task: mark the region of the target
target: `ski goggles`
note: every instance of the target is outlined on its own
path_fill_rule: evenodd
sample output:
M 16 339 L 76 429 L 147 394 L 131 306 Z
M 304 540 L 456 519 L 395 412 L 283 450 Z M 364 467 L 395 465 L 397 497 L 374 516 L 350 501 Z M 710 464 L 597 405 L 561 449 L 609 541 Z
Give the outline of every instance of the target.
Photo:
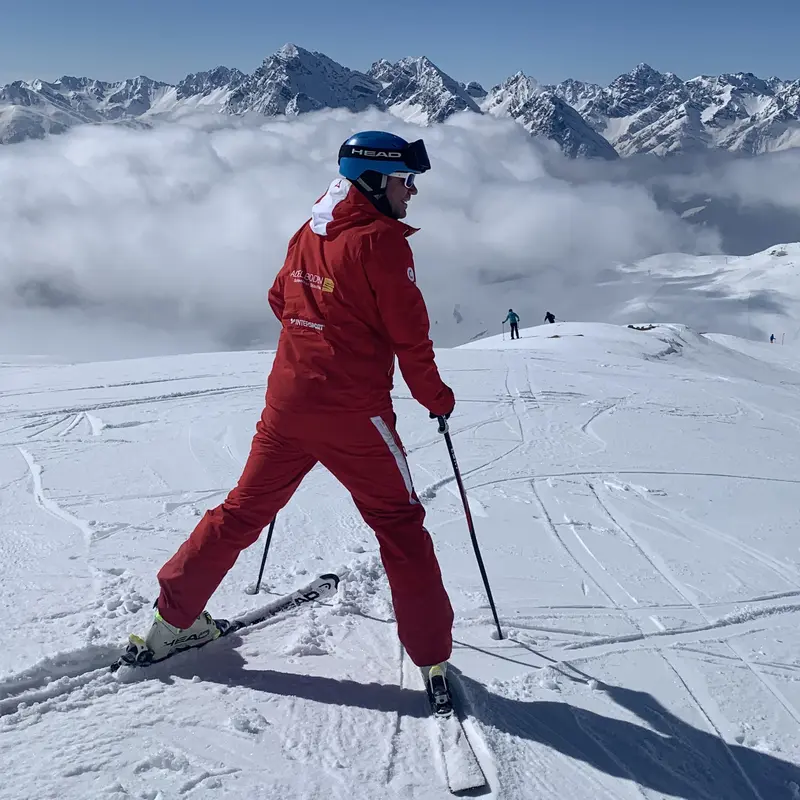
M 403 152 L 403 163 L 411 170 L 418 173 L 422 173 L 428 171 L 431 167 L 430 162 L 423 140 L 421 139 L 410 143 L 406 147 Z
M 414 188 L 415 184 L 415 173 L 399 172 L 393 172 L 395 173 L 390 173 L 390 177 L 402 178 L 405 188 L 410 189 Z

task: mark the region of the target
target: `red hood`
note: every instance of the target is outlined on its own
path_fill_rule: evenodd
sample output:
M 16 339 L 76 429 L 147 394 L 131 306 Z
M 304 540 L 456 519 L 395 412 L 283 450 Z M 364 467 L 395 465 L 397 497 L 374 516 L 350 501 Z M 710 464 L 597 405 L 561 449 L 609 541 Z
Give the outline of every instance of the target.
M 313 206 L 309 224 L 313 232 L 321 236 L 332 237 L 348 228 L 374 220 L 379 220 L 390 226 L 399 226 L 404 236 L 408 237 L 417 231 L 418 229 L 387 216 L 378 211 L 371 202 L 346 179 L 338 178 L 331 183 L 326 192 Z

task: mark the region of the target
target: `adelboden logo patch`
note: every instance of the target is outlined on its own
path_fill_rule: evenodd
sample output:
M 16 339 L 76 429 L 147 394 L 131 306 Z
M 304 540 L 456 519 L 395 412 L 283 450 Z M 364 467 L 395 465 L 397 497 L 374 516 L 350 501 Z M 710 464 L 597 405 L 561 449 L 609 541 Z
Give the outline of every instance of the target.
M 333 280 L 314 273 L 307 272 L 302 270 L 293 270 L 290 274 L 295 283 L 301 283 L 313 289 L 320 290 L 324 292 L 330 293 L 334 292 L 335 284 Z

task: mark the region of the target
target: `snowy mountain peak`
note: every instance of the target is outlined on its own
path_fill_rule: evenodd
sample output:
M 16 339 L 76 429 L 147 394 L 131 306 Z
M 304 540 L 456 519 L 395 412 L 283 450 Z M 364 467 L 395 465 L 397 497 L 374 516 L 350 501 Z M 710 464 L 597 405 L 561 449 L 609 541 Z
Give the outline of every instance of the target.
M 287 59 L 287 60 L 296 58 L 301 56 L 301 53 L 308 53 L 308 52 L 291 43 L 286 43 L 277 51 L 276 55 L 283 58 Z
M 234 90 L 223 107 L 226 112 L 237 114 L 251 112 L 270 115 L 295 113 L 323 108 L 346 108 L 357 113 L 376 103 L 377 94 L 381 87 L 379 83 L 366 75 L 343 66 L 321 53 L 311 52 L 292 44 L 287 44 L 274 54 L 266 58 L 260 67 Z
M 101 89 L 109 84 L 103 82 L 85 77 L 65 76 L 61 77 L 51 84 L 54 87 L 68 91 L 80 91 L 88 88 Z M 40 80 L 34 80 L 30 86 L 40 92 L 45 83 Z
M 53 82 L 37 79 L 27 83 L 19 80 L 0 89 L 0 144 L 7 144 L 63 132 L 76 125 L 114 121 L 135 125 L 139 124 L 138 118 L 150 112 L 173 87 L 145 76 L 139 76 L 116 82 L 106 82 L 84 77 L 64 76 Z
M 607 115 L 613 117 L 626 116 L 641 110 L 662 97 L 664 93 L 674 93 L 670 101 L 684 102 L 689 97 L 682 80 L 672 73 L 660 73 L 648 65 L 643 63 L 632 70 L 617 77 L 608 87 Z
M 480 109 L 465 87 L 446 74 L 428 58 L 424 57 L 405 58 L 393 64 L 383 61 L 374 63 L 370 71 L 374 80 L 380 80 L 383 85 L 378 96 L 381 102 L 390 112 L 407 120 L 422 124 L 442 122 L 454 114 L 466 110 L 480 113 Z
M 578 111 L 582 113 L 585 106 L 595 100 L 605 91 L 602 86 L 573 79 L 568 79 L 550 88 L 563 100 Z
M 601 135 L 588 125 L 581 115 L 559 97 L 554 91 L 546 90 L 532 96 L 512 114 L 519 123 L 533 135 L 543 136 L 557 143 L 565 154 L 573 158 L 581 157 L 611 160 L 617 159 L 618 155 L 613 146 Z
M 406 57 L 398 61 L 397 64 L 405 68 L 415 69 L 421 73 L 427 70 L 434 70 L 439 71 L 437 66 L 426 56 L 422 56 L 418 57 Z
M 615 159 L 619 156 L 609 142 L 586 122 L 578 111 L 569 105 L 554 87 L 542 86 L 533 78 L 521 72 L 517 72 L 500 85 L 494 87 L 481 104 L 481 109 L 495 117 L 512 117 L 532 135 L 542 136 L 558 143 L 564 153 L 571 157 L 582 156 L 596 158 Z
M 487 92 L 479 82 L 471 81 L 464 87 L 468 95 L 477 101 L 486 98 Z
M 221 66 L 212 70 L 189 74 L 176 87 L 177 96 L 179 100 L 199 95 L 204 97 L 216 90 L 227 87 L 233 89 L 239 86 L 248 77 L 238 69 L 233 69 Z
M 394 64 L 386 59 L 380 59 L 379 61 L 374 62 L 366 74 L 374 79 L 384 83 L 391 82 L 395 74 Z
M 536 94 L 541 90 L 540 84 L 532 77 L 525 74 L 521 71 L 518 71 L 503 83 L 501 86 L 507 90 L 512 90 L 522 95 L 522 99 L 527 99 Z
M 530 77 L 519 71 L 507 79 L 501 84 L 494 86 L 480 106 L 485 112 L 497 117 L 508 116 L 515 117 L 520 113 L 520 109 L 532 98 L 541 91 L 540 85 L 534 78 Z
M 739 91 L 753 94 L 772 95 L 783 86 L 783 82 L 776 78 L 771 78 L 766 80 L 759 78 L 751 73 L 724 73 L 718 76 L 699 76 L 685 82 L 688 87 L 701 90 L 705 87 L 716 89 L 723 89 L 727 87 Z
M 645 62 L 641 62 L 631 70 L 619 78 L 628 76 L 637 81 L 645 83 L 656 83 L 663 78 L 662 73 L 655 69 Z

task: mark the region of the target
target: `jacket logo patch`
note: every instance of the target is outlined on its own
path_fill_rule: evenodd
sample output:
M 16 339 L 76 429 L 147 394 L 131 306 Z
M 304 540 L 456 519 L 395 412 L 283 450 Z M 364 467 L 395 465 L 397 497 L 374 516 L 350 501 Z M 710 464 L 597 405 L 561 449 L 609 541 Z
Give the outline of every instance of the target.
M 301 269 L 291 271 L 290 275 L 294 282 L 303 284 L 313 289 L 320 290 L 326 292 L 333 292 L 335 285 L 333 280 L 329 278 L 325 278 L 318 274 L 307 272 Z
M 319 323 L 297 318 L 290 318 L 290 324 L 302 327 L 309 328 L 319 331 L 321 331 L 324 329 L 324 325 Z
M 409 267 L 407 270 L 407 274 L 410 281 L 414 283 L 415 283 L 415 273 L 413 267 Z

